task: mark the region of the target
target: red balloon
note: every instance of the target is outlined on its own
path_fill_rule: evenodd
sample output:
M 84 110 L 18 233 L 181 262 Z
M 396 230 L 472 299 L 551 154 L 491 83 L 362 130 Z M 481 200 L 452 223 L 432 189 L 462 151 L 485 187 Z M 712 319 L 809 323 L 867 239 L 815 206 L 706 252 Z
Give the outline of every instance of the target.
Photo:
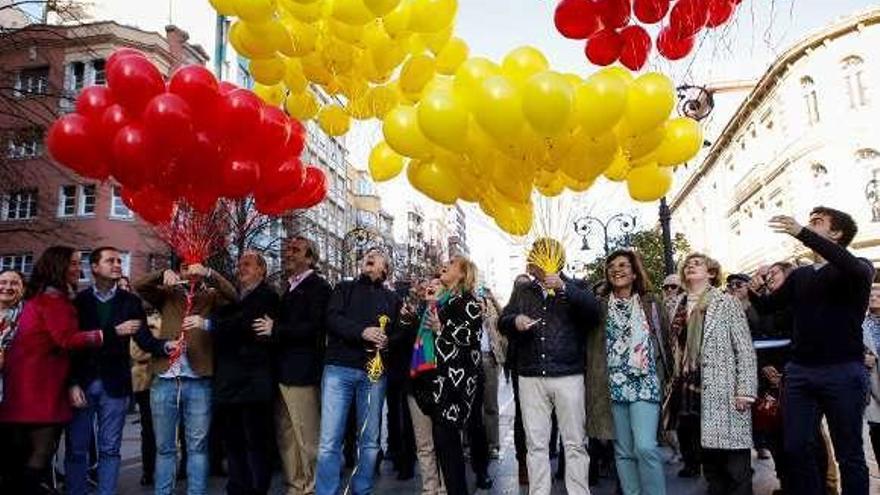
M 80 93 L 76 101 L 76 113 L 80 114 L 96 123 L 102 116 L 105 110 L 110 106 L 114 104 L 113 97 L 110 89 L 105 86 L 99 86 L 95 85 L 84 88 Z
M 619 59 L 622 64 L 631 70 L 636 71 L 642 68 L 646 62 L 651 49 L 652 43 L 651 38 L 645 29 L 637 25 L 633 25 L 625 28 L 619 33 L 622 41 L 622 46 Z
M 263 107 L 263 120 L 262 125 L 254 141 L 258 142 L 264 154 L 268 154 L 269 151 L 286 147 L 289 140 L 290 140 L 292 131 L 289 117 L 278 107 L 268 106 Z
M 136 56 L 127 56 L 118 59 L 114 64 L 107 69 L 107 78 L 108 84 L 117 100 L 121 104 L 134 115 L 139 115 L 144 107 L 152 98 L 166 90 L 161 73 L 148 59 Z
M 179 165 L 180 180 L 186 184 L 203 184 L 206 177 L 217 178 L 221 172 L 224 157 L 218 142 L 211 137 L 209 133 L 203 130 L 197 130 L 189 144 L 182 151 L 178 161 Z
M 555 11 L 554 20 L 557 30 L 564 36 L 571 39 L 585 39 L 587 38 L 603 27 L 598 13 L 593 4 L 590 0 L 561 0 L 557 6 Z
M 285 212 L 281 204 L 281 200 L 275 199 L 270 199 L 264 196 L 257 195 L 255 198 L 255 207 L 259 213 L 270 216 L 279 216 Z
M 601 18 L 601 21 L 605 29 L 612 28 L 621 28 L 626 26 L 630 23 L 631 17 L 631 0 L 592 0 Z
M 224 163 L 221 178 L 223 195 L 229 198 L 234 199 L 242 198 L 250 194 L 252 194 L 259 182 L 259 164 L 254 160 L 243 158 L 230 158 Z
M 120 60 L 127 57 L 132 56 L 147 59 L 147 57 L 145 53 L 139 50 L 131 48 L 119 48 L 112 53 L 107 59 L 105 66 L 105 68 L 107 71 Z
M 183 97 L 195 112 L 202 112 L 214 106 L 220 94 L 218 82 L 213 74 L 203 66 L 197 65 L 189 65 L 180 68 L 174 72 L 169 81 L 169 91 Z
M 647 24 L 653 24 L 662 20 L 668 13 L 670 6 L 670 0 L 634 0 L 633 6 L 634 16 L 640 21 Z
M 301 189 L 296 192 L 284 197 L 280 202 L 279 206 L 284 210 L 309 208 L 319 203 L 325 199 L 327 194 L 327 181 L 325 173 L 319 168 L 312 166 L 306 166 L 305 180 Z
M 261 183 L 260 192 L 268 199 L 276 199 L 298 190 L 302 187 L 305 180 L 305 168 L 299 158 L 291 158 L 277 165 L 273 166 L 267 165 L 261 167 L 260 179 Z
M 52 158 L 58 162 L 85 176 L 101 178 L 102 174 L 106 178 L 107 166 L 99 151 L 94 129 L 88 119 L 76 113 L 72 113 L 61 117 L 53 123 L 48 132 L 46 140 L 47 148 Z
M 291 131 L 291 137 L 288 144 L 289 152 L 294 156 L 300 156 L 305 146 L 305 142 L 307 137 L 307 133 L 305 128 L 300 121 L 294 119 L 290 119 Z
M 708 0 L 679 0 L 672 8 L 670 15 L 670 28 L 677 34 L 678 38 L 686 38 L 697 34 L 706 24 L 709 12 L 708 5 Z
M 173 152 L 183 147 L 191 139 L 193 126 L 192 112 L 188 103 L 181 97 L 172 93 L 163 93 L 151 99 L 144 110 L 142 118 L 146 128 L 156 140 L 158 145 L 170 147 L 165 152 Z
M 210 213 L 214 208 L 219 196 L 215 189 L 210 187 L 191 186 L 185 191 L 184 198 L 189 205 L 197 211 L 201 213 Z
M 131 120 L 126 110 L 120 104 L 113 104 L 106 108 L 97 124 L 97 132 L 100 146 L 109 150 L 112 146 L 113 140 L 120 129 L 131 122 Z
M 735 9 L 735 5 L 732 0 L 709 0 L 708 18 L 706 25 L 713 28 L 721 26 L 731 18 Z
M 615 29 L 604 29 L 593 35 L 587 42 L 585 50 L 586 55 L 590 62 L 596 65 L 603 66 L 609 65 L 613 63 L 619 58 L 622 47 L 622 39 Z
M 220 81 L 218 85 L 218 91 L 220 95 L 224 95 L 232 91 L 240 88 L 234 84 L 227 81 Z
M 159 160 L 146 131 L 140 123 L 131 123 L 120 129 L 113 141 L 112 147 L 114 162 L 112 172 L 114 177 L 124 186 L 140 189 L 148 183 L 158 169 L 164 168 L 164 164 Z
M 134 208 L 129 207 L 137 213 L 143 220 L 154 225 L 166 223 L 170 221 L 174 210 L 174 203 L 166 194 L 150 184 L 140 190 L 132 194 Z
M 681 38 L 668 26 L 662 29 L 659 34 L 657 40 L 657 49 L 660 54 L 669 60 L 678 60 L 688 55 L 693 49 L 695 42 L 695 36 Z
M 262 100 L 252 92 L 242 89 L 236 89 L 222 96 L 219 103 L 217 116 L 219 126 L 227 140 L 233 142 L 240 141 L 243 137 L 252 135 L 255 130 L 262 127 L 263 113 L 263 107 Z

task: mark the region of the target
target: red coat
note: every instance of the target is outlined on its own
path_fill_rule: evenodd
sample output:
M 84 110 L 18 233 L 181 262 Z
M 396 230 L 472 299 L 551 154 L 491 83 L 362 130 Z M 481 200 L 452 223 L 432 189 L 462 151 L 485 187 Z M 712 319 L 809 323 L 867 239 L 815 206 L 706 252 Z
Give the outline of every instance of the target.
M 76 308 L 62 293 L 49 291 L 42 293 L 25 302 L 19 321 L 17 333 L 6 354 L 4 369 L 4 396 L 0 406 L 0 422 L 27 423 L 65 423 L 71 420 L 72 412 L 68 390 L 70 359 L 67 351 L 100 346 L 102 342 L 101 330 L 79 332 Z

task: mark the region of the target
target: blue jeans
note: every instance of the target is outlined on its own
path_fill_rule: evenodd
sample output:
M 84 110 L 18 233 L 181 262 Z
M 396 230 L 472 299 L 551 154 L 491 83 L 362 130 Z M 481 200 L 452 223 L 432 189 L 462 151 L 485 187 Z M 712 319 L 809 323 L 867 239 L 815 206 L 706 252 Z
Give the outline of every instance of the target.
M 67 427 L 65 460 L 66 468 L 66 486 L 68 495 L 84 495 L 88 493 L 87 473 L 89 461 L 89 452 L 92 439 L 95 434 L 94 429 L 97 425 L 98 475 L 98 485 L 97 494 L 102 495 L 111 495 L 117 492 L 117 483 L 121 459 L 120 450 L 123 430 L 128 404 L 128 397 L 115 398 L 107 396 L 102 383 L 99 379 L 88 384 L 84 391 L 88 405 L 81 409 L 76 409 L 72 420 Z
M 639 401 L 632 403 L 613 402 L 612 407 L 615 435 L 615 459 L 623 495 L 666 495 L 665 478 L 661 454 L 657 442 L 659 414 L 659 404 L 654 402 Z
M 814 450 L 824 448 L 816 442 L 816 433 L 822 414 L 826 418 L 841 476 L 842 495 L 858 495 L 867 494 L 869 489 L 869 478 L 863 446 L 862 434 L 865 399 L 868 389 L 868 376 L 862 361 L 842 364 L 819 366 L 806 366 L 790 363 L 786 366 L 783 392 L 784 450 L 790 484 L 787 489 L 799 495 L 815 495 L 824 493 L 824 473 L 819 473 Z
M 187 495 L 206 495 L 208 491 L 208 437 L 211 420 L 211 379 L 176 379 L 155 378 L 151 388 L 151 404 L 157 450 L 155 478 L 155 495 L 169 495 L 174 491 L 177 467 L 177 431 L 181 413 L 183 418 L 187 454 Z
M 316 477 L 316 495 L 337 495 L 340 490 L 340 481 L 343 463 L 342 446 L 348 414 L 352 401 L 356 402 L 356 410 L 358 434 L 358 460 L 351 482 L 353 495 L 367 495 L 373 492 L 374 470 L 379 449 L 380 421 L 385 393 L 386 380 L 384 376 L 376 383 L 370 382 L 365 371 L 361 369 L 329 365 L 324 368 L 322 380 L 322 393 L 320 437 L 318 453 Z

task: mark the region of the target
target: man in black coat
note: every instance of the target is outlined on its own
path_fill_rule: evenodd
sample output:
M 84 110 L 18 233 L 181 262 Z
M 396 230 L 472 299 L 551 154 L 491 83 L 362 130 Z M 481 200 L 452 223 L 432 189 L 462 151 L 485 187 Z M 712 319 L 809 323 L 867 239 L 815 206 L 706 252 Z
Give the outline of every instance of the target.
M 105 344 L 99 348 L 75 352 L 72 357 L 70 398 L 75 408 L 75 414 L 66 431 L 66 483 L 68 494 L 85 495 L 88 491 L 87 477 L 89 450 L 94 433 L 93 428 L 97 425 L 98 469 L 98 494 L 116 494 L 120 460 L 121 439 L 131 390 L 131 376 L 129 352 L 130 337 L 134 336 L 138 345 L 159 356 L 168 355 L 165 343 L 154 338 L 147 328 L 146 319 L 141 300 L 132 293 L 117 289 L 117 282 L 122 276 L 122 259 L 119 250 L 108 246 L 95 249 L 89 259 L 94 286 L 78 293 L 75 301 L 81 330 L 102 329 Z
M 384 285 L 389 269 L 387 256 L 378 250 L 371 250 L 364 257 L 359 278 L 353 281 L 340 283 L 331 296 L 327 313 L 327 347 L 322 382 L 321 428 L 318 455 L 316 491 L 317 495 L 334 495 L 340 491 L 341 449 L 348 412 L 353 402 L 356 406 L 358 431 L 361 432 L 358 443 L 358 462 L 351 483 L 353 494 L 372 493 L 375 463 L 379 451 L 380 419 L 385 393 L 386 379 L 384 375 L 370 377 L 366 371 L 367 363 L 381 353 L 383 359 L 387 359 L 386 351 L 390 340 L 396 340 L 399 334 L 396 330 L 401 304 L 399 297 Z
M 319 255 L 313 242 L 303 237 L 295 237 L 285 245 L 284 258 L 285 270 L 289 277 L 282 299 L 281 306 L 273 337 L 276 346 L 273 361 L 280 394 L 276 410 L 277 441 L 284 471 L 284 482 L 287 495 L 302 494 L 314 494 L 320 417 L 320 386 L 326 330 L 326 311 L 331 291 L 329 283 L 316 271 Z
M 565 448 L 566 488 L 569 493 L 588 493 L 588 457 L 586 452 L 584 360 L 586 331 L 598 323 L 598 304 L 590 292 L 579 284 L 555 273 L 547 273 L 533 262 L 537 253 L 562 252 L 562 245 L 553 239 L 544 238 L 534 241 L 529 257 L 528 272 L 533 279 L 530 283 L 517 286 L 499 321 L 499 327 L 510 339 L 510 345 L 515 347 L 519 394 L 528 448 L 527 456 L 528 474 L 531 490 L 537 493 L 549 493 L 551 484 L 548 447 L 551 430 L 551 413 L 556 413 Z M 559 259 L 557 270 L 564 266 L 564 259 Z

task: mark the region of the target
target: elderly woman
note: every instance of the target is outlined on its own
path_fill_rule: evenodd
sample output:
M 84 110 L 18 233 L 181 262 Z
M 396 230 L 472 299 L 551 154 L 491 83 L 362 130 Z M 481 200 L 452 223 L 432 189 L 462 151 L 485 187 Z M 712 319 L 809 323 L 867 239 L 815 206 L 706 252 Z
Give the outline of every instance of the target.
M 600 326 L 588 338 L 587 353 L 588 433 L 591 438 L 614 438 L 616 463 L 622 491 L 626 495 L 666 494 L 662 457 L 657 443 L 657 436 L 664 377 L 667 373 L 667 351 L 661 344 L 668 327 L 664 304 L 647 292 L 650 284 L 639 255 L 629 250 L 618 250 L 609 255 L 605 262 L 605 280 L 600 307 L 602 317 Z
M 465 472 L 465 463 L 460 432 L 472 424 L 471 414 L 480 414 L 482 388 L 480 338 L 482 327 L 482 313 L 480 305 L 474 294 L 477 273 L 476 266 L 466 258 L 456 255 L 441 270 L 440 279 L 450 296 L 444 305 L 429 311 L 428 326 L 436 333 L 435 346 L 438 377 L 435 381 L 434 395 L 437 406 L 432 415 L 433 437 L 441 472 L 447 492 L 451 494 L 468 494 Z M 491 488 L 492 483 L 488 476 L 488 448 L 484 430 L 481 441 L 472 442 L 472 463 L 477 476 L 477 487 L 485 489 Z
M 35 264 L 27 299 L 22 310 L 15 336 L 6 354 L 4 373 L 5 381 L 4 399 L 0 404 L 0 422 L 7 426 L 12 438 L 4 438 L 5 448 L 19 456 L 8 468 L 15 479 L 12 485 L 4 485 L 4 493 L 40 493 L 41 475 L 49 465 L 62 429 L 72 418 L 71 398 L 68 394 L 70 360 L 68 351 L 101 346 L 103 342 L 102 330 L 80 331 L 76 311 L 71 299 L 80 274 L 79 253 L 67 246 L 55 246 L 47 249 Z
M 670 395 L 667 400 L 669 419 L 676 424 L 686 467 L 680 475 L 697 476 L 701 459 L 710 494 L 752 494 L 750 455 L 752 444 L 751 406 L 756 396 L 756 359 L 742 305 L 735 299 L 719 290 L 721 269 L 717 261 L 697 252 L 686 256 L 681 268 L 681 276 L 686 292 L 679 299 L 672 317 L 668 339 L 673 364 Z

